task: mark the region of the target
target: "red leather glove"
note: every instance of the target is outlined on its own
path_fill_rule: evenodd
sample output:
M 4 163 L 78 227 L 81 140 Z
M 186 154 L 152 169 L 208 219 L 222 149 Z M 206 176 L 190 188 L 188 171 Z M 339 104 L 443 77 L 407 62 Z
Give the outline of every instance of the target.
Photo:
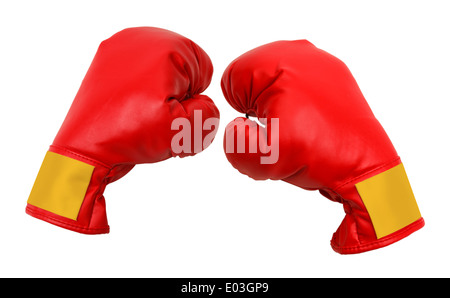
M 358 253 L 379 248 L 398 241 L 424 226 L 424 222 L 417 205 L 402 163 L 389 138 L 369 107 L 352 75 L 344 63 L 305 40 L 274 42 L 249 51 L 232 62 L 224 72 L 221 83 L 224 96 L 231 106 L 239 112 L 258 117 L 264 126 L 259 125 L 250 119 L 238 118 L 231 122 L 225 129 L 224 143 L 227 159 L 239 171 L 257 180 L 271 179 L 284 181 L 308 190 L 317 190 L 330 200 L 342 203 L 346 214 L 340 226 L 332 237 L 331 245 L 336 252 L 344 254 Z
M 216 133 L 219 115 L 219 111 L 209 97 L 199 94 L 209 86 L 213 71 L 212 64 L 207 54 L 197 45 L 185 37 L 163 29 L 148 27 L 139 27 L 122 30 L 101 43 L 68 113 L 43 162 L 27 203 L 26 212 L 30 215 L 61 227 L 85 234 L 109 233 L 103 193 L 106 185 L 122 177 L 137 164 L 158 162 L 174 156 L 182 157 L 192 155 L 205 149 Z M 185 122 L 201 128 L 194 131 L 190 130 L 188 137 L 195 136 L 195 141 L 185 136 L 182 151 L 174 140 L 181 141 L 179 128 L 188 129 Z M 178 147 L 172 151 L 174 143 Z

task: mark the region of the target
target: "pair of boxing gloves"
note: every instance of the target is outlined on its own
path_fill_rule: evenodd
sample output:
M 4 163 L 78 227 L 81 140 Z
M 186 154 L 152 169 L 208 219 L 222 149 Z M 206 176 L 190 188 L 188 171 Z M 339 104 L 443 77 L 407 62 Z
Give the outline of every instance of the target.
M 343 62 L 305 40 L 273 42 L 251 50 L 237 58 L 226 68 L 221 81 L 222 92 L 231 107 L 247 116 L 237 118 L 226 126 L 223 141 L 227 160 L 240 172 L 256 180 L 282 180 L 307 190 L 316 190 L 329 199 L 343 204 L 345 217 L 331 240 L 332 249 L 342 254 L 360 253 L 389 245 L 407 236 L 425 225 L 416 202 L 403 165 L 389 138 L 369 107 L 351 73 Z M 66 229 L 87 234 L 109 233 L 103 193 L 107 185 L 125 175 L 137 164 L 158 162 L 176 156 L 191 156 L 203 150 L 212 142 L 218 128 L 219 110 L 208 96 L 200 94 L 210 85 L 213 68 L 209 57 L 196 43 L 174 32 L 152 27 L 139 27 L 122 30 L 101 43 L 66 117 L 44 159 L 27 202 L 26 213 L 32 216 Z M 192 125 L 186 137 L 179 137 L 182 124 Z M 248 116 L 257 117 L 259 121 L 250 120 Z

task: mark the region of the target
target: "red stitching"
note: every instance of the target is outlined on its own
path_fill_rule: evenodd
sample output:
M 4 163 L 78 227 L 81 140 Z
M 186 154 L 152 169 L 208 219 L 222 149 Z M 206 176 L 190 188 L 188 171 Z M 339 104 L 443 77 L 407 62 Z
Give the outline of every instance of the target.
M 396 158 L 377 167 L 354 178 L 346 182 L 335 188 L 336 193 L 337 191 L 337 190 L 352 182 L 361 178 L 365 176 L 369 176 L 372 173 L 378 170 L 391 164 L 396 162 L 396 161 L 400 160 L 400 157 L 398 155 Z
M 109 226 L 102 227 L 98 228 L 88 228 L 82 227 L 65 222 L 57 218 L 46 215 L 34 210 L 32 210 L 28 205 L 25 210 L 31 214 L 29 215 L 31 215 L 44 220 L 50 220 L 60 224 L 67 227 L 79 230 L 86 231 L 91 231 L 95 232 L 96 231 L 100 232 L 103 231 L 107 231 L 109 230 Z
M 361 245 L 352 246 L 346 247 L 341 247 L 337 245 L 335 241 L 332 241 L 331 244 L 332 247 L 339 252 L 344 253 L 348 253 L 352 252 L 359 251 L 363 252 L 368 250 L 380 248 L 394 243 L 404 238 L 415 231 L 417 227 L 424 224 L 423 216 L 421 218 L 412 223 L 405 227 L 393 233 L 388 236 L 378 239 L 375 241 Z
M 83 159 L 95 164 L 95 165 L 105 167 L 109 169 L 113 168 L 112 167 L 108 165 L 93 159 L 80 154 L 73 151 L 67 149 L 58 145 L 52 145 L 49 147 L 54 147 L 62 151 L 64 151 L 72 155 L 76 156 L 81 159 Z

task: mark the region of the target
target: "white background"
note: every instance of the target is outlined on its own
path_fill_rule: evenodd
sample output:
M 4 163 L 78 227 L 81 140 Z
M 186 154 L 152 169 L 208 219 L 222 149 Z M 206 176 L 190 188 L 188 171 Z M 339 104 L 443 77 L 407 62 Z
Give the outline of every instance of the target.
M 2 166 L 0 172 L 0 277 L 450 277 L 450 272 L 450 212 L 449 175 L 450 27 L 450 8 L 447 1 L 370 1 L 233 1 L 79 1 L 2 1 L 0 5 L 0 114 Z M 338 255 L 328 243 L 344 216 L 343 207 L 314 192 L 308 192 L 285 183 L 272 181 L 256 182 L 236 171 L 227 161 L 222 149 L 223 130 L 226 124 L 239 115 L 227 104 L 220 90 L 220 78 L 224 69 L 235 57 L 257 46 L 280 39 L 306 39 L 343 60 L 351 70 L 371 107 L 391 138 L 404 163 L 426 225 L 423 229 L 388 247 L 357 255 Z M 206 151 L 194 157 L 168 160 L 157 164 L 140 165 L 122 179 L 108 186 L 105 192 L 111 234 L 94 236 L 83 235 L 50 225 L 25 214 L 26 201 L 44 156 L 62 122 L 100 42 L 121 29 L 136 26 L 157 26 L 177 32 L 198 43 L 211 57 L 215 70 L 211 85 L 205 92 L 215 101 L 221 112 L 220 128 L 215 141 Z

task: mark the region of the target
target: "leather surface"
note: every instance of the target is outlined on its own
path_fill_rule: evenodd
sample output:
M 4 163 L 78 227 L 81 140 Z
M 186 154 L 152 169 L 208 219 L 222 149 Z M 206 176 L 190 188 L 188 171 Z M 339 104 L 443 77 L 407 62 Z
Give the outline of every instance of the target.
M 83 233 L 90 234 L 109 233 L 103 191 L 108 184 L 121 178 L 137 164 L 159 162 L 174 156 L 184 157 L 193 155 L 205 149 L 208 143 L 198 146 L 198 142 L 193 141 L 190 152 L 173 153 L 171 145 L 172 137 L 180 131 L 172 128 L 172 121 L 179 118 L 185 119 L 194 126 L 194 122 L 203 124 L 207 118 L 220 118 L 218 109 L 209 97 L 201 94 L 210 84 L 213 68 L 210 58 L 199 46 L 187 38 L 165 29 L 150 27 L 136 27 L 122 30 L 101 43 L 66 116 L 49 150 L 83 162 L 95 166 L 90 183 L 76 219 L 71 219 L 28 204 L 26 210 L 28 214 L 64 228 Z M 212 126 L 192 133 L 191 138 L 196 134 L 203 140 L 207 135 L 209 139 L 216 134 L 217 127 Z M 201 110 L 201 119 L 194 120 L 194 114 Z M 64 200 L 64 194 L 61 190 L 59 199 Z M 55 190 L 47 190 L 56 196 Z M 72 181 L 64 181 L 69 185 Z
M 171 152 L 171 140 L 177 131 L 171 130 L 171 124 L 174 119 L 180 117 L 189 119 L 193 124 L 193 113 L 195 109 L 202 110 L 204 119 L 211 117 L 219 118 L 219 111 L 210 98 L 205 95 L 200 95 L 210 83 L 213 71 L 213 67 L 209 57 L 201 48 L 188 39 L 176 33 L 162 29 L 150 27 L 127 28 L 102 42 L 84 79 L 69 111 L 52 145 L 62 146 L 71 149 L 109 165 L 149 163 L 160 161 L 176 155 Z M 205 135 L 211 131 L 204 131 Z M 183 156 L 192 154 L 180 154 Z
M 264 45 L 249 51 L 232 61 L 223 74 L 221 84 L 224 96 L 230 105 L 239 112 L 258 118 L 265 126 L 254 123 L 263 135 L 268 135 L 268 141 L 279 138 L 279 157 L 277 163 L 265 164 L 260 163 L 260 157 L 270 155 L 259 149 L 257 153 L 226 152 L 227 159 L 240 172 L 256 180 L 282 180 L 308 190 L 317 190 L 331 200 L 343 203 L 347 215 L 334 237 L 333 248 L 342 253 L 359 252 L 383 246 L 381 241 L 377 240 L 371 221 L 354 185 L 362 179 L 375 175 L 379 169 L 386 170 L 401 163 L 396 151 L 385 131 L 372 112 L 350 71 L 344 63 L 332 55 L 318 48 L 306 40 L 278 41 Z M 236 139 L 243 138 L 250 142 L 262 139 L 249 129 L 243 129 L 242 118 L 237 118 L 226 126 L 224 140 L 224 148 L 227 152 L 228 136 L 234 132 Z M 272 130 L 272 119 L 279 119 L 279 130 Z

